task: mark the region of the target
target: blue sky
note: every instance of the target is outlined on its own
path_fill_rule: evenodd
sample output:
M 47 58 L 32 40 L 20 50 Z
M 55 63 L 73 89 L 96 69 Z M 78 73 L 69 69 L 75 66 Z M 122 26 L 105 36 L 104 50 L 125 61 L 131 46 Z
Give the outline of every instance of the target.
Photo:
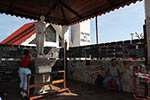
M 133 4 L 129 6 L 124 7 L 104 15 L 98 17 L 98 23 L 99 39 L 99 43 L 102 43 L 114 41 L 119 41 L 124 40 L 131 39 L 130 33 L 135 33 L 133 32 L 142 33 L 143 31 L 143 27 L 145 16 L 144 6 L 144 2 L 138 2 L 135 4 Z M 29 20 L 22 18 L 8 15 L 2 14 L 0 14 L 0 41 L 1 41 L 7 37 L 12 33 L 14 32 L 20 27 L 26 23 L 32 22 L 35 20 Z M 96 43 L 95 38 L 95 20 L 93 19 L 91 19 L 91 44 Z
M 119 41 L 124 40 L 131 39 L 130 33 L 135 33 L 135 32 L 139 33 L 143 33 L 143 26 L 145 18 L 144 2 L 138 2 L 135 4 L 133 4 L 129 6 L 125 6 L 124 8 L 120 8 L 120 9 L 98 17 L 98 30 L 99 34 L 98 39 L 99 37 L 99 43 L 102 43 L 114 41 Z M 92 36 L 91 41 L 92 43 L 96 43 L 95 38 L 95 19 L 92 19 L 91 22 L 91 32 Z M 134 38 L 136 38 L 135 36 Z

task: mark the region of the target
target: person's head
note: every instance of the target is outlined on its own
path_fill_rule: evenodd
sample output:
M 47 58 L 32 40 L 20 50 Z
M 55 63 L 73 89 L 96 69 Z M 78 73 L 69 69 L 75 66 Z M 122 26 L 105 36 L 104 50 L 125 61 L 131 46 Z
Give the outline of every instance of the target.
M 111 60 L 112 66 L 114 66 L 116 65 L 116 58 L 114 58 Z
M 41 17 L 40 15 L 40 19 L 43 23 L 45 19 L 45 16 L 42 15 Z
M 27 56 L 29 55 L 29 50 L 27 49 L 24 50 L 24 55 Z

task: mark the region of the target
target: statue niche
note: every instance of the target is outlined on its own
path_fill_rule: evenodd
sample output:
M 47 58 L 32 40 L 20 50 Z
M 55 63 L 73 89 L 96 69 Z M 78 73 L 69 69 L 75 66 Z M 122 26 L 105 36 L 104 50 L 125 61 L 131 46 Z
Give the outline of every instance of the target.
M 45 36 L 45 41 L 48 42 L 56 42 L 56 30 L 51 26 L 53 25 L 50 25 L 46 28 L 45 33 L 46 31 Z

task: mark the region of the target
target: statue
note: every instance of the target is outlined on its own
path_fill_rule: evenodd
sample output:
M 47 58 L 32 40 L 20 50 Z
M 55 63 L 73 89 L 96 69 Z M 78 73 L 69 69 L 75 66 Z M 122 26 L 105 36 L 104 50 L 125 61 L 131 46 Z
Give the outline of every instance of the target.
M 40 55 L 44 55 L 44 42 L 45 34 L 46 24 L 44 23 L 45 17 L 43 16 L 41 16 L 39 21 L 35 23 L 36 37 L 37 53 L 38 53 L 37 56 L 38 58 Z

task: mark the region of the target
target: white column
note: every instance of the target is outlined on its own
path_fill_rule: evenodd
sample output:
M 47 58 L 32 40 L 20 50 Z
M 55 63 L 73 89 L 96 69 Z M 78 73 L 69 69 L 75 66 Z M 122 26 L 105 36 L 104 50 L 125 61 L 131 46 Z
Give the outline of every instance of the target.
M 146 25 L 146 35 L 147 49 L 147 55 L 148 65 L 150 65 L 150 0 L 145 0 L 145 11 Z

